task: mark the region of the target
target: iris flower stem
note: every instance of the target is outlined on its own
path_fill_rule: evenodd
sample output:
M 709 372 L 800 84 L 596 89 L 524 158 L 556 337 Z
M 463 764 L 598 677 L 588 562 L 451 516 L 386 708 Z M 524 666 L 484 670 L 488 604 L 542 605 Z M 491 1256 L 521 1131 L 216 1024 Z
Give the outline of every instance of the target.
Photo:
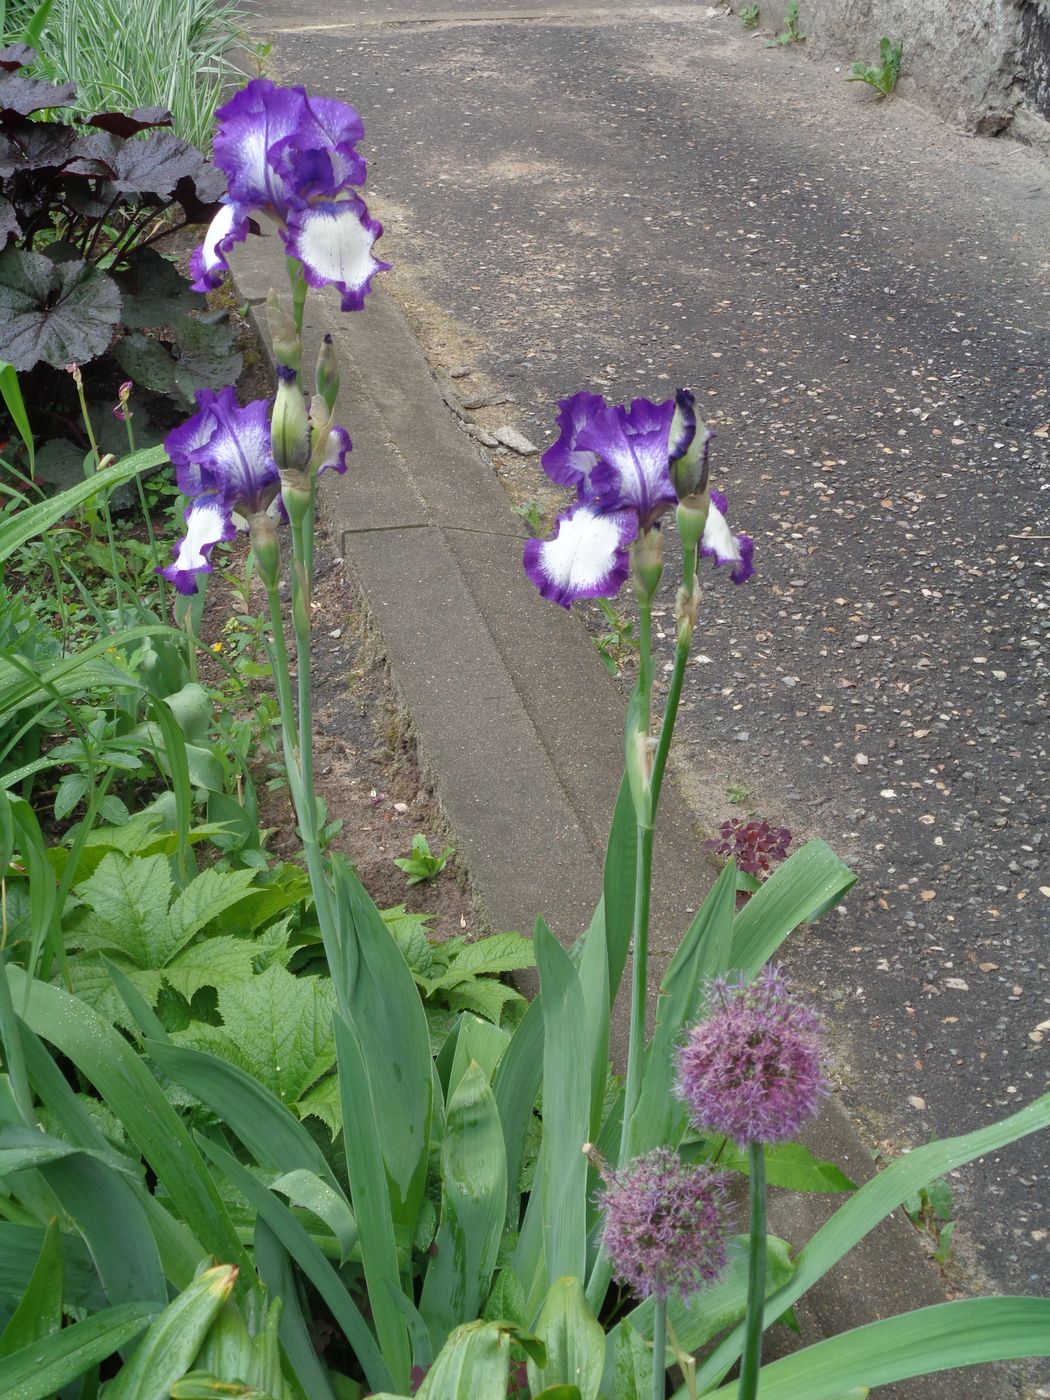
M 141 474 L 136 474 L 135 481 L 141 511 L 146 528 L 153 561 L 156 565 L 160 560 L 151 513 L 149 509 Z M 153 572 L 158 598 L 158 615 L 162 620 L 165 615 L 165 584 L 160 572 Z M 125 404 L 125 424 L 130 453 L 134 454 L 136 448 L 131 409 Z
M 320 844 L 317 817 L 317 800 L 314 785 L 311 677 L 311 619 L 307 564 L 312 533 L 314 511 L 312 506 L 301 518 L 293 514 L 292 615 L 296 646 L 297 665 L 299 781 L 301 800 L 298 806 L 299 822 L 315 905 L 330 967 L 337 967 L 337 933 L 334 907 L 326 862 Z
M 767 1257 L 767 1223 L 764 1145 L 753 1141 L 748 1144 L 749 1169 L 750 1243 L 747 1308 L 738 1395 L 738 1400 L 755 1400 L 758 1388 L 763 1329 Z
M 653 764 L 652 781 L 652 805 L 654 821 L 676 721 L 692 639 L 691 628 L 684 632 L 680 629 L 675 653 L 674 664 L 658 742 Z M 696 576 L 698 547 L 694 546 L 683 560 L 683 587 L 691 592 Z
M 652 1395 L 653 1400 L 665 1400 L 666 1392 L 666 1344 L 667 1322 L 667 1302 L 665 1298 L 654 1297 L 653 1320 L 653 1362 Z
M 289 678 L 288 654 L 285 640 L 283 618 L 276 580 L 266 591 L 273 636 L 272 646 L 273 676 L 281 716 L 282 736 L 285 763 L 294 804 L 298 810 L 301 796 L 301 781 L 299 769 L 299 749 L 296 725 L 296 711 Z

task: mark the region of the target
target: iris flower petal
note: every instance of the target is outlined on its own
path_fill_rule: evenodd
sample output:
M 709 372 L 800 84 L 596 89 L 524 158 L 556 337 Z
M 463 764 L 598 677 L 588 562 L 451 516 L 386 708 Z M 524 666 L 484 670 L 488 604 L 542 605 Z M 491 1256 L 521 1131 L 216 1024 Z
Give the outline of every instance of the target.
M 283 88 L 266 79 L 256 78 L 216 112 L 217 128 L 212 148 L 215 164 L 226 173 L 231 202 L 267 210 L 283 221 L 287 205 L 288 187 L 271 160 L 272 150 L 295 135 L 307 117 L 306 97 L 303 88 Z
M 351 436 L 343 426 L 335 426 L 330 431 L 325 450 L 325 455 L 318 468 L 318 475 L 330 469 L 342 474 L 346 471 L 348 464 L 347 459 L 352 448 Z
M 750 536 L 732 533 L 726 521 L 727 500 L 721 493 L 711 490 L 710 495 L 710 506 L 700 546 L 700 556 L 713 558 L 716 565 L 732 564 L 731 580 L 737 584 L 745 582 L 755 572 L 752 560 L 754 545 Z
M 604 511 L 632 508 L 638 513 L 641 530 L 649 528 L 662 513 L 676 503 L 677 497 L 669 473 L 668 446 L 674 401 L 656 404 L 644 399 L 635 399 L 628 409 L 618 405 L 594 413 L 578 435 L 578 448 L 595 452 L 599 460 L 590 475 L 590 489 Z
M 216 543 L 233 538 L 236 532 L 229 512 L 219 494 L 206 494 L 193 501 L 185 512 L 186 534 L 176 547 L 173 563 L 155 570 L 173 584 L 179 593 L 191 596 L 197 592 L 197 574 L 212 572 L 209 555 Z
M 176 467 L 180 489 L 189 494 L 210 490 L 221 494 L 227 509 L 245 517 L 266 510 L 279 489 L 281 479 L 272 454 L 270 434 L 270 402 L 258 399 L 243 408 L 238 405 L 233 387 L 227 387 L 217 394 L 205 388 L 197 392 L 198 413 L 168 435 L 164 447 Z
M 390 265 L 373 257 L 373 245 L 382 232 L 382 225 L 370 216 L 364 202 L 357 195 L 339 200 L 300 207 L 290 212 L 286 245 L 287 253 L 301 262 L 307 282 L 315 288 L 333 283 L 342 293 L 342 310 L 361 309 L 375 272 L 389 269 Z
M 613 597 L 618 593 L 629 571 L 628 548 L 638 531 L 638 518 L 633 509 L 601 514 L 591 504 L 579 504 L 558 518 L 551 540 L 530 539 L 525 546 L 523 566 L 541 595 L 567 608 L 578 598 Z
M 192 280 L 192 290 L 199 292 L 211 291 L 220 286 L 228 268 L 227 256 L 234 243 L 245 241 L 248 233 L 248 220 L 246 212 L 235 205 L 224 203 L 209 225 L 203 243 L 191 254 L 190 269 Z
M 560 401 L 557 420 L 561 431 L 558 439 L 542 456 L 541 463 L 548 476 L 557 483 L 577 488 L 579 496 L 582 500 L 588 491 L 591 473 L 598 460 L 596 452 L 579 450 L 578 436 L 595 414 L 605 409 L 606 405 L 602 395 L 582 391 L 571 397 Z

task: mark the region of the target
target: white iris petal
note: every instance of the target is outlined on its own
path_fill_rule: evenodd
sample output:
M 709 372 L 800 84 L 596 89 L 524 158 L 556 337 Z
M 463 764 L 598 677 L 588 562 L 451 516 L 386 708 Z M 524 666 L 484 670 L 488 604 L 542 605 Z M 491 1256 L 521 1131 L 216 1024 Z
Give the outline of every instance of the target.
M 540 551 L 540 565 L 545 575 L 561 588 L 568 588 L 575 592 L 594 587 L 607 577 L 614 566 L 621 539 L 620 527 L 615 519 L 598 515 L 587 509 L 578 509 L 573 516 L 562 521 L 557 537 L 544 543 Z
M 219 244 L 231 233 L 235 220 L 235 210 L 233 204 L 224 204 L 214 217 L 209 226 L 204 239 L 202 254 L 204 267 L 209 271 L 226 265 L 226 258 L 219 250 Z
M 187 533 L 180 543 L 179 554 L 171 567 L 173 571 L 190 571 L 203 568 L 207 563 L 203 549 L 222 540 L 226 532 L 226 518 L 222 509 L 217 503 L 198 501 L 189 513 L 186 521 Z
M 356 212 L 352 209 L 332 214 L 322 207 L 306 213 L 301 222 L 298 238 L 298 253 L 302 260 L 315 274 L 329 281 L 355 289 L 364 285 L 377 266 L 371 252 L 375 237 L 362 223 Z
M 737 562 L 741 560 L 740 548 L 735 537 L 729 528 L 725 517 L 712 501 L 709 509 L 702 539 L 702 548 L 711 550 L 719 563 Z

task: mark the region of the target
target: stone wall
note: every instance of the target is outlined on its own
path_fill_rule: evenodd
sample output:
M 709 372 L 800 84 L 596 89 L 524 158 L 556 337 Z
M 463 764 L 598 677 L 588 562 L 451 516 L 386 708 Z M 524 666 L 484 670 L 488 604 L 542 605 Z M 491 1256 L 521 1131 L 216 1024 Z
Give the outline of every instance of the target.
M 843 62 L 876 60 L 882 35 L 905 41 L 900 92 L 934 109 L 948 121 L 974 133 L 993 135 L 1006 131 L 1050 147 L 1050 0 L 799 0 L 801 26 L 811 52 Z M 767 0 L 761 5 L 764 28 L 782 16 L 786 0 Z M 734 0 L 737 10 L 744 0 Z

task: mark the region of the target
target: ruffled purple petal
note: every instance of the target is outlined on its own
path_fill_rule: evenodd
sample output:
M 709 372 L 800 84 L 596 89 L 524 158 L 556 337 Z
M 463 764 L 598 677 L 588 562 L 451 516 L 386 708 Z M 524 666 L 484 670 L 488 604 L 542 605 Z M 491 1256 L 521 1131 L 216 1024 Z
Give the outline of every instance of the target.
M 710 493 L 710 506 L 700 546 L 700 556 L 713 558 L 716 565 L 732 564 L 731 580 L 738 585 L 744 582 L 754 573 L 753 558 L 754 541 L 747 535 L 731 533 L 726 520 L 727 502 L 725 496 L 713 489 Z
M 337 201 L 297 207 L 289 213 L 286 247 L 287 253 L 301 262 L 307 282 L 315 288 L 333 283 L 342 294 L 343 311 L 361 309 L 376 272 L 388 270 L 391 265 L 376 259 L 372 251 L 375 242 L 382 232 L 382 225 L 370 216 L 364 202 L 357 195 Z
M 241 409 L 232 387 L 227 387 L 217 394 L 205 388 L 197 392 L 198 413 L 167 436 L 165 449 L 176 466 L 180 489 L 190 495 L 206 489 L 219 492 L 227 509 L 248 516 L 266 510 L 280 486 L 279 472 L 272 455 L 270 432 L 270 402 L 259 399 Z
M 211 551 L 218 542 L 231 539 L 237 534 L 228 509 L 219 494 L 207 494 L 194 500 L 185 512 L 187 532 L 175 549 L 175 557 L 169 566 L 158 567 L 156 571 L 171 582 L 182 595 L 194 595 L 197 591 L 197 575 L 211 572 L 213 567 L 210 561 Z
M 599 460 L 590 475 L 590 488 L 603 510 L 619 510 L 630 507 L 637 511 L 642 529 L 649 528 L 664 511 L 676 503 L 677 497 L 669 474 L 668 445 L 674 402 L 655 404 L 643 399 L 635 399 L 628 409 L 618 405 L 594 413 L 578 435 L 578 448 L 596 453 Z
M 199 292 L 211 291 L 220 286 L 228 268 L 227 255 L 234 244 L 243 241 L 247 236 L 249 227 L 247 213 L 235 205 L 226 203 L 220 209 L 209 226 L 202 244 L 194 250 L 190 260 L 190 272 L 192 279 L 192 290 Z
M 554 535 L 550 540 L 530 539 L 524 549 L 524 565 L 527 575 L 543 596 L 567 608 L 578 598 L 615 597 L 627 576 L 629 569 L 628 548 L 638 531 L 638 518 L 633 509 L 601 514 L 592 505 L 584 503 L 573 507 L 556 521 Z
M 304 96 L 305 107 L 303 117 L 295 132 L 275 144 L 270 153 L 271 163 L 297 199 L 306 200 L 319 196 L 333 197 L 351 187 L 365 184 L 368 164 L 356 149 L 356 142 L 364 136 L 364 123 L 352 106 L 334 99 Z
M 318 468 L 318 475 L 330 469 L 342 474 L 346 471 L 348 464 L 347 458 L 352 449 L 352 443 L 348 431 L 343 427 L 337 425 L 331 429 L 326 446 L 325 455 Z
M 582 391 L 571 397 L 560 401 L 557 421 L 561 430 L 559 438 L 542 456 L 541 463 L 550 478 L 560 484 L 577 487 L 579 498 L 583 499 L 588 493 L 591 473 L 597 462 L 596 452 L 580 450 L 577 445 L 579 434 L 596 413 L 607 408 L 601 395 Z
M 271 159 L 272 151 L 293 136 L 309 117 L 304 89 L 280 87 L 267 79 L 258 78 L 251 81 L 216 113 L 218 125 L 213 145 L 214 162 L 226 174 L 231 202 L 270 211 L 280 220 L 284 221 L 287 205 L 288 187 Z

